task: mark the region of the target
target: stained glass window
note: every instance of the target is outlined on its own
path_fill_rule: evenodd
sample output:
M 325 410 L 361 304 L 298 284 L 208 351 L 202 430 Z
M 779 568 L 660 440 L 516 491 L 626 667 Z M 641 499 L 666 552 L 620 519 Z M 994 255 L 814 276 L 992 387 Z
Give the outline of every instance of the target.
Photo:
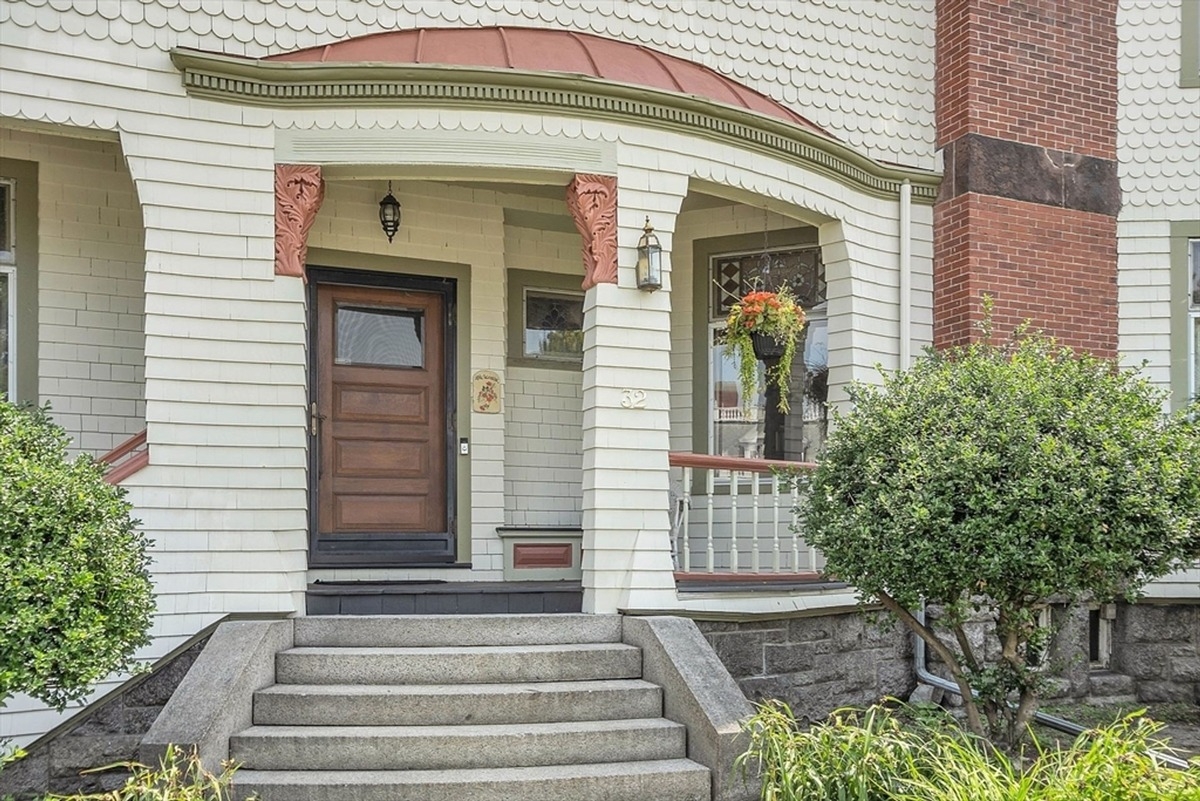
M 582 357 L 583 331 L 583 300 L 582 295 L 530 289 L 525 294 L 524 354 L 528 357 L 562 360 L 580 361 Z

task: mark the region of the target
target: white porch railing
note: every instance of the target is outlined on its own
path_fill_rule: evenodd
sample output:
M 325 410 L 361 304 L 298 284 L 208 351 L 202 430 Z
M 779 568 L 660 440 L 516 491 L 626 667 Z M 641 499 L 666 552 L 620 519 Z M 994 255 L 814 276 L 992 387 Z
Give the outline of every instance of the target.
M 756 574 L 805 579 L 816 578 L 825 565 L 821 554 L 807 544 L 791 523 L 798 492 L 785 475 L 813 469 L 817 465 L 809 463 L 725 457 L 673 452 L 669 455 L 673 491 L 672 530 L 676 570 L 681 574 L 744 576 Z

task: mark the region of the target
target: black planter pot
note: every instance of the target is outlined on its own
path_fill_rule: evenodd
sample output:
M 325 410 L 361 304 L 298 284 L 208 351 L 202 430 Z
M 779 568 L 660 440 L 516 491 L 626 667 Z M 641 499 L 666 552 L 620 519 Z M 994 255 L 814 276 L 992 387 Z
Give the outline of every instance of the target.
M 751 336 L 754 354 L 760 360 L 778 359 L 783 356 L 785 349 L 784 343 L 768 335 L 752 331 Z

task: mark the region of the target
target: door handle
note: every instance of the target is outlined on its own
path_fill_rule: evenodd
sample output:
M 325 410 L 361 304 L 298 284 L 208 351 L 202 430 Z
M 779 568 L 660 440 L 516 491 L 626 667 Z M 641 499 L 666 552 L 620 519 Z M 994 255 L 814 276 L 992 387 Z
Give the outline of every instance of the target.
M 317 402 L 313 401 L 310 406 L 310 431 L 312 436 L 317 436 L 319 432 L 320 421 L 325 420 L 325 416 L 318 413 L 318 409 Z

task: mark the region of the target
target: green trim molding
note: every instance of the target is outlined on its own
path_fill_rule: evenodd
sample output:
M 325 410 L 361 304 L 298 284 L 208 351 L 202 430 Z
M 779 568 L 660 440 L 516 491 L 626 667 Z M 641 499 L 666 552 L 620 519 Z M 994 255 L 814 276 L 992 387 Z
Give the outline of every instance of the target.
M 1200 221 L 1172 221 L 1170 243 L 1170 306 L 1171 310 L 1170 329 L 1170 381 L 1172 409 L 1181 409 L 1188 403 L 1193 391 L 1188 385 L 1188 361 L 1190 354 L 1189 306 L 1191 293 L 1188 256 L 1189 242 L 1200 239 Z
M 515 269 L 507 269 L 507 323 L 508 367 L 564 370 L 579 373 L 582 369 L 582 355 L 576 360 L 527 357 L 524 352 L 525 294 L 526 289 L 545 290 L 578 296 L 581 302 L 585 296 L 580 286 L 581 279 L 578 275 Z
M 418 64 L 279 62 L 225 56 L 186 48 L 171 50 L 172 63 L 181 71 L 184 89 L 192 96 L 247 105 L 296 108 L 340 108 L 393 106 L 504 109 L 526 112 L 568 111 L 580 116 L 655 127 L 735 145 L 797 164 L 876 197 L 895 198 L 906 180 L 912 185 L 913 202 L 933 205 L 941 178 L 936 172 L 880 163 L 829 137 L 771 117 L 704 98 L 573 74 Z
M 1180 86 L 1184 88 L 1200 88 L 1200 0 L 1182 0 L 1181 19 L 1181 45 Z
M 11 399 L 19 402 L 39 405 L 39 299 L 38 262 L 40 250 L 38 240 L 38 162 L 0 158 L 0 176 L 14 180 L 14 227 L 16 290 L 16 384 Z

